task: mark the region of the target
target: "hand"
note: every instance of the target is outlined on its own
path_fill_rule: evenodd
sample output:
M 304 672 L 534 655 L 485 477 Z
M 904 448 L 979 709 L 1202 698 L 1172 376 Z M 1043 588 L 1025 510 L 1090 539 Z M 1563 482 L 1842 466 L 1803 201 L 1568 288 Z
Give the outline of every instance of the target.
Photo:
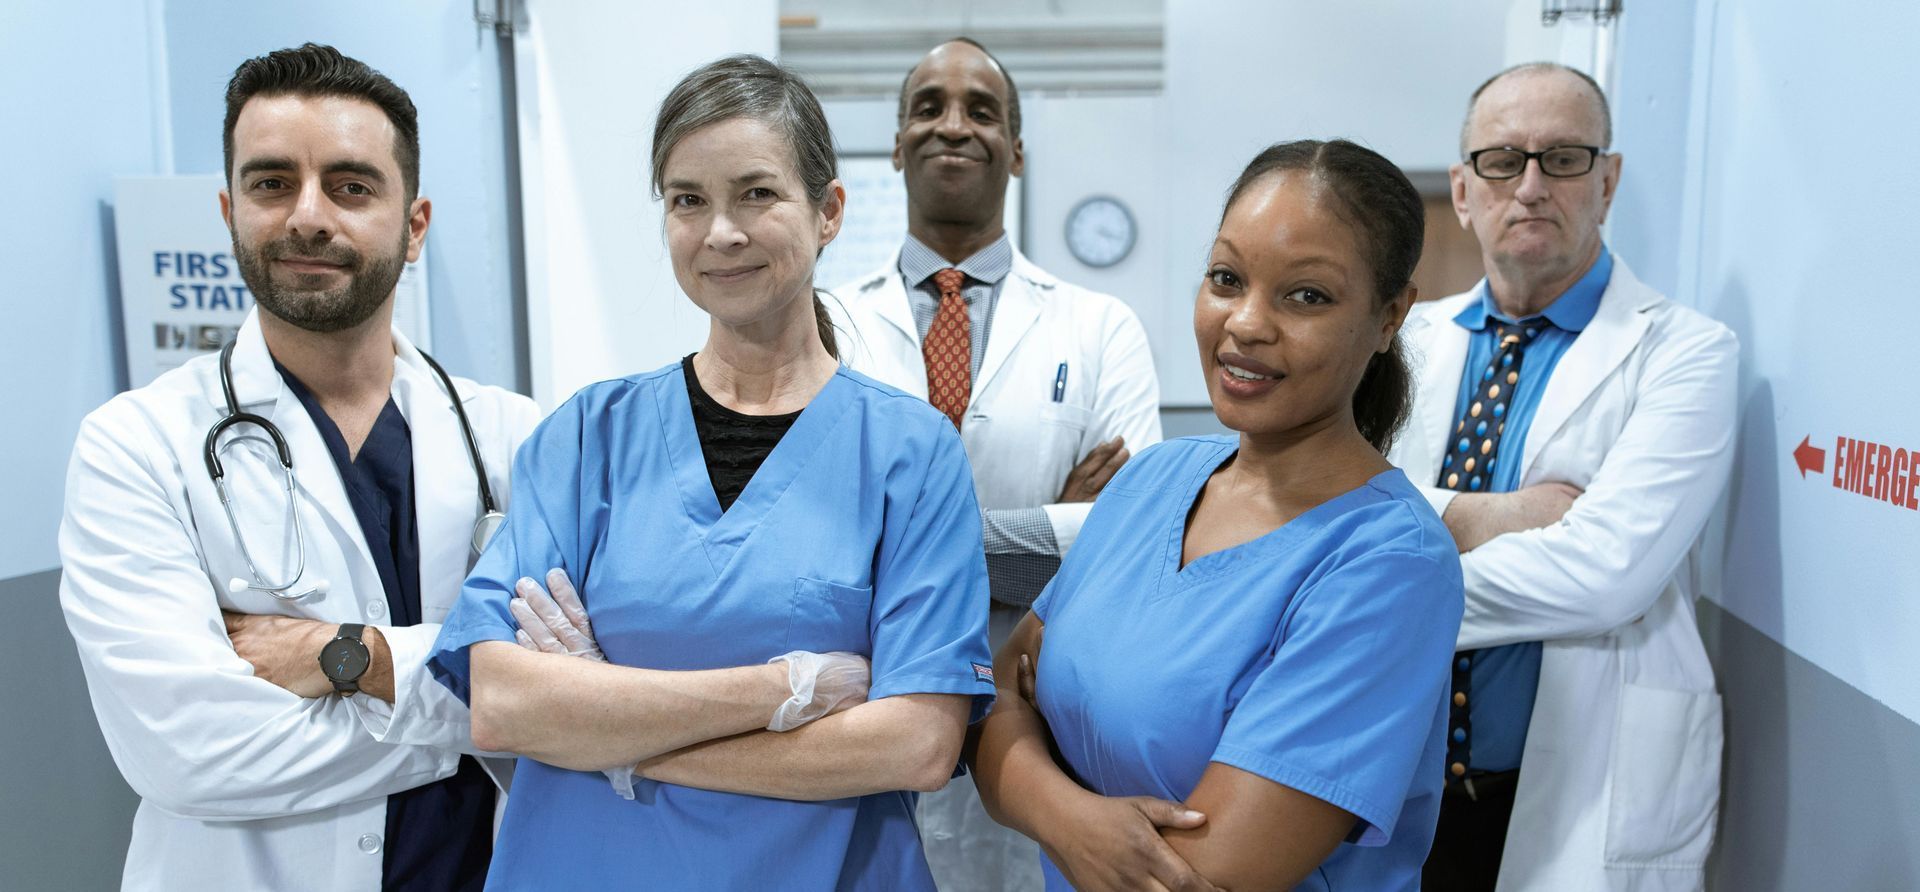
M 852 707 L 866 701 L 870 683 L 870 665 L 867 659 L 857 654 L 838 652 L 819 654 L 803 651 L 793 651 L 768 662 L 787 662 L 790 688 L 793 695 L 778 708 L 768 724 L 768 730 L 779 732 L 791 730 L 814 720 Z
M 333 694 L 333 685 L 321 669 L 319 659 L 322 649 L 337 635 L 338 625 L 309 619 L 272 615 L 254 615 L 228 611 L 222 611 L 225 628 L 237 654 L 251 664 L 255 675 L 304 698 L 318 698 Z
M 1092 502 L 1098 494 L 1130 457 L 1122 436 L 1117 436 L 1110 440 L 1096 445 L 1070 472 L 1057 501 L 1061 503 L 1078 502 Z
M 1466 493 L 1452 498 L 1442 519 L 1454 535 L 1458 549 L 1462 553 L 1470 551 L 1501 535 L 1548 527 L 1560 521 L 1584 491 L 1567 483 L 1547 481 L 1507 493 Z
M 1160 828 L 1194 829 L 1205 823 L 1205 816 L 1178 803 L 1151 797 L 1110 798 L 1088 793 L 1067 806 L 1066 819 L 1051 823 L 1041 846 L 1076 891 L 1091 892 L 1106 890 L 1169 890 L 1173 892 L 1213 892 L 1214 887 L 1187 864 L 1159 834 Z
M 516 640 L 523 648 L 539 652 L 607 662 L 593 635 L 590 620 L 576 590 L 564 570 L 554 568 L 545 577 L 552 596 L 533 579 L 524 577 L 515 583 L 516 597 L 509 602 L 509 609 L 520 628 L 516 630 Z M 602 770 L 614 792 L 627 801 L 635 798 L 633 783 L 637 769 L 637 765 Z
M 547 572 L 547 590 L 530 578 L 522 577 L 515 585 L 516 597 L 509 602 L 509 609 L 519 626 L 515 639 L 524 647 L 531 650 L 581 657 L 600 662 L 607 662 L 593 635 L 590 620 L 577 592 L 564 571 L 556 568 Z

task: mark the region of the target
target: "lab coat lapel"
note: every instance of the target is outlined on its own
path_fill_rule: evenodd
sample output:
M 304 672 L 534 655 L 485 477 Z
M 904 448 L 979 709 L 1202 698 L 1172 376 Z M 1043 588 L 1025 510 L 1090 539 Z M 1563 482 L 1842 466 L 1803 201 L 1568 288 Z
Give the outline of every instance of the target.
M 1029 262 L 1016 249 L 1011 270 L 1005 280 L 995 309 L 987 345 L 979 373 L 973 382 L 972 393 L 975 403 L 1001 369 L 1005 366 L 1019 344 L 1033 327 L 1041 312 L 1041 303 L 1058 283 Z
M 342 556 L 356 578 L 379 578 L 359 523 L 346 495 L 340 474 L 325 443 L 303 404 L 284 383 L 267 348 L 254 310 L 238 333 L 232 368 L 236 396 L 243 411 L 253 412 L 269 419 L 282 433 L 293 457 L 295 477 L 302 504 L 314 506 L 325 526 L 321 528 L 306 523 L 309 574 L 322 563 L 315 549 L 326 549 L 322 542 L 351 543 L 353 554 Z M 351 597 L 348 579 L 329 580 L 335 592 Z M 224 408 L 224 398 L 217 392 L 212 396 Z
M 897 253 L 878 277 L 879 284 L 864 296 L 873 312 L 889 324 L 896 339 L 903 340 L 917 351 L 920 339 L 906 291 L 906 286 L 898 271 L 898 257 Z
M 1418 386 L 1414 405 L 1418 407 L 1410 442 L 1416 446 L 1405 466 L 1417 485 L 1432 486 L 1438 474 L 1437 463 L 1447 447 L 1457 408 L 1459 388 L 1469 344 L 1469 331 L 1453 323 L 1452 318 L 1460 309 L 1461 301 L 1448 298 L 1415 321 L 1420 327 L 1407 335 L 1423 354 L 1413 358 L 1418 370 Z M 1477 290 L 1468 293 L 1468 299 L 1477 299 Z
M 927 396 L 924 360 L 921 354 L 919 334 L 907 295 L 906 287 L 898 270 L 898 253 L 886 265 L 836 293 L 836 298 L 843 301 L 853 343 L 842 348 L 843 363 L 871 374 L 923 399 Z
M 1519 476 L 1524 483 L 1540 447 L 1546 445 L 1573 414 L 1634 349 L 1649 327 L 1643 308 L 1658 300 L 1658 295 L 1643 287 L 1616 255 L 1614 268 L 1594 318 L 1572 343 L 1553 370 L 1527 434 L 1527 446 Z
M 413 461 L 414 498 L 417 511 L 421 607 L 425 621 L 435 621 L 451 607 L 469 567 L 473 524 L 479 513 L 478 482 L 451 399 L 436 374 L 423 361 L 418 350 L 396 329 L 393 336 L 396 354 L 394 398 L 410 429 Z

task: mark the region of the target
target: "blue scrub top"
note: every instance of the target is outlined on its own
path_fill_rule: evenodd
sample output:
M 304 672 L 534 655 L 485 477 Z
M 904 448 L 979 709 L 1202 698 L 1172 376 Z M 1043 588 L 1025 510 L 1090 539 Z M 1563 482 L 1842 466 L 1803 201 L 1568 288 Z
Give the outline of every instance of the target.
M 1300 887 L 1311 890 L 1417 890 L 1437 819 L 1449 664 L 1463 610 L 1462 576 L 1452 538 L 1415 487 L 1397 470 L 1389 470 L 1255 540 L 1180 565 L 1187 518 L 1204 484 L 1237 450 L 1233 436 L 1172 440 L 1134 457 L 1106 487 L 1052 584 L 1033 606 L 1046 631 L 1037 673 L 1037 701 L 1062 755 L 1081 782 L 1100 794 L 1186 800 L 1211 761 L 1230 765 L 1329 802 L 1357 816 L 1354 832 Z M 1049 890 L 1070 888 L 1049 862 L 1045 864 Z
M 859 652 L 872 659 L 871 699 L 911 693 L 963 694 L 973 697 L 972 722 L 984 716 L 993 698 L 986 630 L 988 593 L 979 517 L 968 461 L 953 425 L 928 403 L 842 368 L 812 401 L 724 513 L 709 480 L 679 362 L 655 372 L 588 386 L 542 424 L 516 456 L 510 516 L 469 577 L 428 661 L 434 675 L 464 699 L 469 691 L 468 647 L 478 641 L 512 641 L 515 625 L 507 609 L 514 580 L 562 567 L 575 580 L 605 655 L 615 664 L 667 670 L 695 670 L 760 664 L 791 650 Z M 933 890 L 913 819 L 915 794 L 902 791 L 827 802 L 787 801 L 636 780 L 636 800 L 622 800 L 600 774 L 565 770 L 521 758 L 489 875 L 489 888 L 806 889 Z

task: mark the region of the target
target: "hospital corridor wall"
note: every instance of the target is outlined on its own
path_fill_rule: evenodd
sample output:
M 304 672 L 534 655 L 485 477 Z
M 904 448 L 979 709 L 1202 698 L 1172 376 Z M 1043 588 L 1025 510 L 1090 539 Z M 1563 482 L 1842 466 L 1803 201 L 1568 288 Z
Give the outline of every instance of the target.
M 1647 283 L 1731 325 L 1742 338 L 1741 443 L 1729 503 L 1707 534 L 1711 573 L 1698 612 L 1726 701 L 1728 745 L 1720 833 L 1708 884 L 1719 891 L 1920 890 L 1920 651 L 1919 514 L 1834 484 L 1843 438 L 1920 449 L 1910 382 L 1920 378 L 1915 301 L 1899 292 L 1920 234 L 1920 184 L 1895 149 L 1920 141 L 1920 121 L 1888 98 L 1920 89 L 1920 64 L 1901 42 L 1920 30 L 1920 6 L 1860 1 L 1817 13 L 1797 4 L 1732 0 L 1627 0 L 1612 63 L 1617 145 L 1627 158 L 1608 241 Z M 56 532 L 66 460 L 81 416 L 125 386 L 110 204 L 114 176 L 218 171 L 221 87 L 239 59 L 305 40 L 330 41 L 395 76 L 422 108 L 424 189 L 437 203 L 429 249 L 435 351 L 453 372 L 526 391 L 532 386 L 516 150 L 512 48 L 475 23 L 467 0 L 353 0 L 312 7 L 227 0 L 11 0 L 0 4 L 0 112 L 10 122 L 0 161 L 15 174 L 8 214 L 0 214 L 0 298 L 11 348 L 0 353 L 0 408 L 10 420 L 0 484 L 10 510 L 0 515 L 0 754 L 0 889 L 115 889 L 136 799 L 106 754 L 58 603 Z M 1032 96 L 1026 250 L 1056 274 L 1122 294 L 1150 322 L 1168 390 L 1167 436 L 1220 431 L 1210 411 L 1194 404 L 1186 261 L 1215 222 L 1221 191 L 1254 142 L 1325 133 L 1240 133 L 1228 148 L 1206 141 L 1207 96 L 1234 97 L 1250 87 L 1196 60 L 1232 57 L 1210 41 L 1259 44 L 1254 27 L 1207 37 L 1209 20 L 1235 15 L 1265 25 L 1312 4 L 1168 3 L 1168 88 L 1161 96 Z M 1099 274 L 1075 264 L 1059 240 L 1059 215 L 1105 176 L 1142 217 L 1141 242 L 1122 268 Z M 1494 43 L 1461 48 L 1476 61 L 1447 72 L 1446 105 L 1372 133 L 1376 146 L 1430 170 L 1446 160 L 1412 135 L 1442 125 L 1448 147 L 1468 88 L 1502 62 Z M 1300 79 L 1252 104 L 1274 128 L 1311 128 L 1390 84 L 1359 81 L 1350 66 L 1332 94 Z M 890 102 L 828 101 L 843 148 L 871 153 L 888 147 Z M 1078 165 L 1074 158 L 1142 135 L 1141 152 Z M 564 332 L 545 330 L 540 351 L 564 348 Z M 1505 4 L 1479 0 L 1462 17 Z M 547 290 L 572 280 L 548 270 Z M 566 164 L 553 177 L 591 173 Z M 642 130 L 651 110 L 629 110 Z
M 1718 892 L 1873 892 L 1920 888 L 1920 596 L 1920 512 L 1837 485 L 1842 437 L 1920 450 L 1919 352 L 1912 349 L 1920 312 L 1909 282 L 1919 227 L 1920 176 L 1898 148 L 1920 140 L 1910 98 L 1920 87 L 1920 60 L 1911 53 L 1911 35 L 1920 29 L 1920 4 L 1857 2 L 1821 7 L 1735 0 L 1667 0 L 1631 3 L 1621 25 L 1614 97 L 1616 145 L 1626 158 L 1609 241 L 1644 281 L 1729 325 L 1741 339 L 1738 452 L 1727 505 L 1705 534 L 1708 573 L 1697 611 L 1724 698 L 1727 742 L 1719 834 L 1707 879 Z

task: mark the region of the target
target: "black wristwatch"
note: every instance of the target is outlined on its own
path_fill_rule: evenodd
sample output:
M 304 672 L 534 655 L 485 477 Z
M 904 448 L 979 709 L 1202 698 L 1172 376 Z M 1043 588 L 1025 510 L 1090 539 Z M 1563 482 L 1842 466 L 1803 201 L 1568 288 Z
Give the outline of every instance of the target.
M 322 670 L 332 683 L 336 692 L 348 698 L 359 691 L 358 682 L 368 668 L 370 661 L 368 650 L 361 639 L 365 625 L 349 623 L 340 626 L 337 636 L 324 647 L 319 657 Z

